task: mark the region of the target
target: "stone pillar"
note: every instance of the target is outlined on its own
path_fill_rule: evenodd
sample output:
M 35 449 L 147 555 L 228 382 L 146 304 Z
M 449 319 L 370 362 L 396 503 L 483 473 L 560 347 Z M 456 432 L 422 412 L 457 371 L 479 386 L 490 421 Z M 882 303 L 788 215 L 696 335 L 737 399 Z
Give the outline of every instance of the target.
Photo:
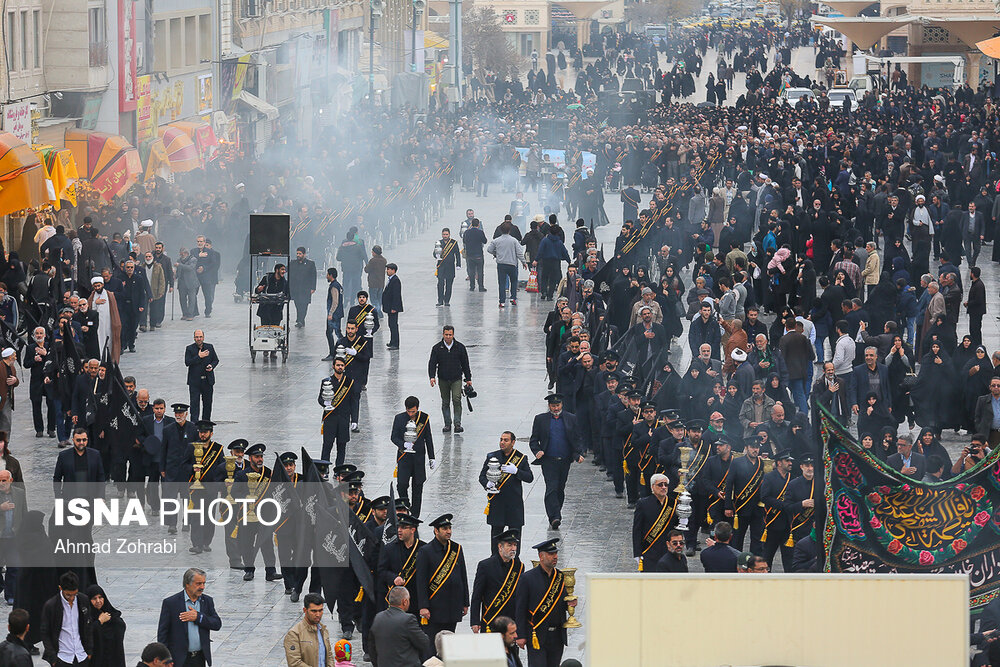
M 980 69 L 982 54 L 980 51 L 976 50 L 968 53 L 967 59 L 966 80 L 974 91 L 979 89 Z

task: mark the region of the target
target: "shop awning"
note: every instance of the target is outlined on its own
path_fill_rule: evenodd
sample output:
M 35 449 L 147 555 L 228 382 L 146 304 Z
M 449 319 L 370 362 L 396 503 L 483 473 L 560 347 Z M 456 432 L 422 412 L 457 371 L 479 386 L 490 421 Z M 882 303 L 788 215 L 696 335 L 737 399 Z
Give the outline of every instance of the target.
M 171 172 L 177 173 L 187 172 L 201 167 L 202 163 L 198 150 L 189 136 L 182 129 L 172 126 L 159 127 L 158 133 L 166 152 Z
M 813 23 L 826 26 L 834 29 L 845 35 L 861 50 L 866 50 L 872 46 L 895 29 L 896 29 L 907 25 L 920 17 L 909 15 L 899 17 L 823 17 L 815 16 L 811 19 Z
M 996 59 L 1000 59 L 1000 37 L 996 37 L 990 39 L 984 40 L 977 43 L 976 46 L 981 52 L 990 57 Z
M 79 177 L 78 170 L 73 153 L 68 149 L 58 149 L 50 145 L 35 145 L 31 147 L 38 156 L 49 180 L 52 185 L 52 190 L 48 193 L 50 197 L 50 202 L 56 210 L 60 209 L 62 200 L 68 201 L 72 205 L 76 206 L 76 191 L 75 184 Z
M 123 194 L 132 186 L 142 173 L 142 167 L 138 151 L 124 137 L 78 129 L 68 129 L 65 133 L 65 145 L 72 153 L 78 168 L 84 170 L 82 174 L 100 194 L 105 201 L 109 201 Z
M 167 125 L 170 127 L 180 129 L 191 139 L 202 158 L 208 157 L 219 144 L 219 142 L 211 125 L 205 122 L 199 121 L 176 121 Z
M 249 92 L 244 90 L 240 94 L 238 99 L 266 117 L 269 120 L 274 120 L 278 118 L 279 112 L 277 108 Z
M 5 215 L 28 208 L 42 206 L 49 202 L 44 169 L 37 155 L 30 146 L 13 134 L 6 132 L 0 132 L 0 215 Z
M 140 153 L 142 160 L 146 165 L 143 180 L 148 181 L 154 177 L 158 177 L 168 181 L 172 175 L 170 163 L 163 140 L 158 137 L 157 138 L 146 141 L 140 146 Z

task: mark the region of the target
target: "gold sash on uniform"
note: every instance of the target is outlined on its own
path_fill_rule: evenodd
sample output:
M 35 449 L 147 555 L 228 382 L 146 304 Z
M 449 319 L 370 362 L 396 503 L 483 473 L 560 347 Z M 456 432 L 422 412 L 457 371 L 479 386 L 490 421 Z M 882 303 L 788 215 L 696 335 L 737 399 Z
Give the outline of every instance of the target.
M 360 309 L 354 320 L 359 327 L 363 325 L 366 316 L 373 308 L 370 304 L 366 304 L 365 306 Z
M 663 501 L 661 510 L 658 516 L 643 538 L 643 542 L 644 548 L 642 554 L 643 556 L 663 534 L 670 523 L 673 516 L 676 503 L 670 503 L 668 498 Z
M 510 463 L 518 467 L 524 459 L 524 455 L 514 450 L 503 465 Z M 497 487 L 497 494 L 505 484 L 513 475 L 506 473 L 502 473 L 500 481 Z M 488 497 L 488 501 L 484 510 L 485 515 L 489 514 L 491 498 Z
M 710 503 L 706 511 L 707 524 L 712 526 L 713 520 L 711 517 L 711 510 L 721 499 L 717 493 Z M 716 488 L 717 491 L 724 491 L 726 481 L 730 472 L 733 459 L 730 455 L 729 465 L 723 477 L 717 485 Z
M 536 650 L 540 649 L 537 633 L 537 628 L 545 621 L 557 604 L 563 598 L 564 582 L 564 576 L 562 572 L 555 568 L 552 576 L 549 587 L 545 594 L 534 609 L 530 612 L 529 623 L 532 628 L 532 647 Z M 537 614 L 541 614 L 541 617 L 536 620 Z
M 794 547 L 794 532 L 812 520 L 814 512 L 814 508 L 803 508 L 801 512 L 796 513 L 792 518 L 790 522 L 790 530 L 788 542 L 786 542 L 786 546 Z M 810 494 L 808 499 L 814 499 L 816 483 L 815 477 L 810 486 Z M 799 520 L 797 524 L 795 520 Z
M 207 451 L 203 452 L 202 466 L 201 471 L 200 480 L 204 481 L 206 473 L 210 470 L 211 466 L 217 461 L 223 450 L 221 445 L 215 442 L 211 442 Z M 189 495 L 188 510 L 193 509 L 193 498 L 196 491 L 189 488 Z M 195 475 L 193 470 L 188 482 L 191 483 L 195 481 Z
M 437 274 L 437 270 L 442 266 L 444 262 L 450 254 L 457 246 L 457 242 L 453 239 L 449 239 L 448 241 L 442 249 L 441 256 L 438 260 L 435 271 L 435 274 Z
M 429 417 L 426 413 L 418 412 L 416 419 L 417 429 L 417 439 L 418 439 L 429 422 Z M 398 478 L 398 465 L 402 458 L 407 453 L 405 449 L 400 449 L 397 458 L 396 465 L 393 472 L 393 478 Z M 423 421 L 421 423 L 421 417 L 423 417 Z
M 369 343 L 370 339 L 365 337 L 359 336 L 357 341 L 352 344 L 352 348 L 359 352 L 363 349 L 363 347 Z M 357 355 L 347 355 L 344 360 L 345 364 L 345 368 L 353 362 Z M 360 346 L 357 344 L 360 343 Z
M 461 552 L 461 546 L 449 540 L 445 555 L 429 582 L 430 599 L 432 599 L 450 577 L 454 570 Z M 456 547 L 454 550 L 453 545 Z
M 767 538 L 767 529 L 775 520 L 781 516 L 781 510 L 776 510 L 770 507 L 765 507 L 765 518 L 766 522 L 764 530 L 761 537 L 761 542 L 766 542 Z M 787 489 L 792 477 L 790 473 L 786 479 L 783 487 L 776 497 L 777 500 L 783 500 L 783 495 Z
M 265 496 L 271 482 L 271 475 L 264 476 L 265 467 L 261 471 L 261 477 L 258 481 L 257 488 L 252 491 L 255 495 L 254 499 L 253 506 L 250 510 L 245 510 L 244 517 L 248 516 L 250 511 L 255 511 L 259 503 Z M 240 521 L 236 521 L 236 523 L 230 537 L 236 540 L 240 526 Z M 249 477 L 248 480 L 248 492 L 252 490 L 249 489 Z
M 345 373 L 340 385 L 335 392 L 334 397 L 329 408 L 324 407 L 323 420 L 325 423 L 326 418 L 342 403 L 349 393 L 353 385 L 353 380 L 349 379 Z M 324 428 L 321 425 L 321 434 Z M 330 376 L 333 380 L 336 376 Z
M 416 556 L 418 549 L 421 545 L 420 541 L 415 539 L 414 545 L 411 549 L 409 554 L 397 576 L 404 580 L 404 586 L 408 585 L 415 573 L 416 567 Z M 387 591 L 385 598 L 387 604 L 389 595 Z M 393 585 L 389 587 L 390 592 L 393 587 Z
M 524 564 L 517 558 L 513 558 L 506 576 L 496 595 L 490 603 L 484 608 L 482 617 L 483 625 L 487 627 L 486 632 L 489 632 L 489 625 L 500 613 L 503 608 L 513 599 L 519 579 L 524 570 Z
M 742 490 L 738 493 L 734 499 L 734 518 L 733 525 L 734 529 L 738 529 L 738 515 L 740 511 L 749 501 L 759 487 L 762 468 L 762 461 L 758 456 L 756 470 Z M 737 507 L 737 503 L 740 503 Z

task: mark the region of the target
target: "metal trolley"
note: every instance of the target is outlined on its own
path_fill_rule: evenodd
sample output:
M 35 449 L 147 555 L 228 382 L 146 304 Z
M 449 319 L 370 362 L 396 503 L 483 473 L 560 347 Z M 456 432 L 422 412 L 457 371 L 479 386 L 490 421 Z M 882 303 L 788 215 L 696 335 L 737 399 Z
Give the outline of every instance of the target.
M 288 264 L 288 257 L 277 255 L 250 255 L 250 263 L 252 279 L 249 301 L 249 345 L 251 361 L 255 362 L 257 353 L 280 352 L 283 363 L 287 362 L 289 347 L 288 325 L 290 321 L 290 299 L 284 294 L 256 293 L 256 287 L 265 275 L 273 271 L 276 264 Z M 282 320 L 278 325 L 260 325 L 255 309 L 258 305 L 281 304 Z

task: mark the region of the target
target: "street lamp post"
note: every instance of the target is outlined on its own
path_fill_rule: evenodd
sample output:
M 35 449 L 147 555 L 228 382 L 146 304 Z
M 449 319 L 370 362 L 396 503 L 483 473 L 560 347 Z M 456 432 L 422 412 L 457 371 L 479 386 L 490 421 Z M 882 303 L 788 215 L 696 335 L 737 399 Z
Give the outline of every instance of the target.
M 383 15 L 383 0 L 370 0 L 369 35 L 369 100 L 371 105 L 374 106 L 374 43 L 376 20 Z
M 417 24 L 418 18 L 422 13 L 425 4 L 425 0 L 412 0 L 412 29 L 411 52 L 411 71 L 417 73 L 416 58 L 416 42 Z

